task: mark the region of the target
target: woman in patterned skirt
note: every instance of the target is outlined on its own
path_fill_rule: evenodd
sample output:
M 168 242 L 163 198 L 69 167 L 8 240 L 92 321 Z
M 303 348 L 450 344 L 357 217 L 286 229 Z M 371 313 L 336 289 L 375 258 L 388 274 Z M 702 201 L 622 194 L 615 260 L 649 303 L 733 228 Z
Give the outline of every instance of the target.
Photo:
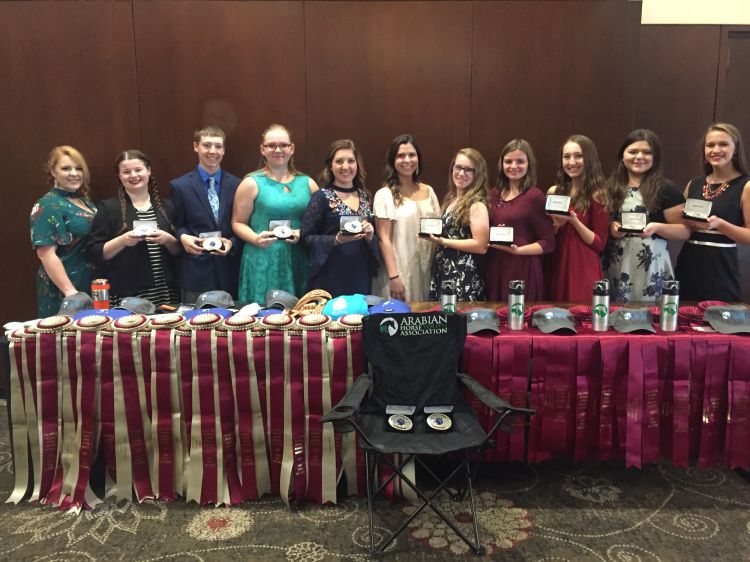
M 684 199 L 678 187 L 663 177 L 661 159 L 661 144 L 657 135 L 649 129 L 637 129 L 627 135 L 618 152 L 618 164 L 606 183 L 612 215 L 609 240 L 602 257 L 604 276 L 610 281 L 610 295 L 613 300 L 623 302 L 646 302 L 658 300 L 664 281 L 674 279 L 673 269 L 667 246 L 667 239 L 687 239 L 689 231 L 681 221 Z M 625 232 L 621 230 L 623 213 L 638 213 L 645 226 L 642 232 Z

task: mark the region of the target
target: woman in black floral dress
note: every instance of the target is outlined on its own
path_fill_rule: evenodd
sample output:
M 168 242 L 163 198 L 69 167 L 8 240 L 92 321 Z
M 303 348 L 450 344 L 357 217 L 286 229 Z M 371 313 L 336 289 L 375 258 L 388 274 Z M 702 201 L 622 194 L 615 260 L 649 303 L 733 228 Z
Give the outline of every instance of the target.
M 674 279 L 673 269 L 667 246 L 667 239 L 687 239 L 690 232 L 681 222 L 684 199 L 678 187 L 663 177 L 661 159 L 661 144 L 657 135 L 649 129 L 637 129 L 628 134 L 619 149 L 617 165 L 606 184 L 611 207 L 612 219 L 608 243 L 602 256 L 603 273 L 610 283 L 611 299 L 622 302 L 645 302 L 658 300 L 664 281 Z M 646 227 L 639 233 L 627 233 L 620 230 L 623 212 L 645 214 Z
M 433 257 L 429 297 L 431 301 L 438 300 L 444 282 L 449 280 L 453 283 L 457 299 L 461 301 L 480 301 L 485 299 L 485 288 L 482 274 L 478 269 L 477 256 L 487 252 L 489 239 L 489 215 L 487 205 L 489 194 L 489 185 L 486 161 L 478 150 L 471 148 L 462 148 L 452 159 L 449 170 L 449 192 L 442 205 L 443 237 L 438 237 L 430 235 L 429 239 L 438 246 Z

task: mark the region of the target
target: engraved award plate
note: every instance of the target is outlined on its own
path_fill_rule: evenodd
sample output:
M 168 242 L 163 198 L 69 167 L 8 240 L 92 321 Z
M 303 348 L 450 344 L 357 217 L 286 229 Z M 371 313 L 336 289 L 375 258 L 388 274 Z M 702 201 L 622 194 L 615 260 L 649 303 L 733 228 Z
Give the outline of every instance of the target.
M 431 234 L 435 236 L 442 236 L 443 232 L 443 223 L 442 218 L 420 218 L 420 229 L 419 236 L 426 237 Z
M 291 227 L 291 220 L 271 220 L 269 223 L 269 229 L 277 239 L 287 239 L 291 237 L 293 233 Z
M 349 235 L 356 235 L 361 233 L 363 229 L 362 218 L 358 216 L 342 216 L 340 219 L 340 230 L 342 234 Z
M 699 199 L 688 198 L 685 203 L 683 214 L 683 218 L 695 221 L 707 222 L 711 212 L 712 202 Z
M 498 227 L 490 227 L 489 240 L 491 244 L 494 244 L 506 246 L 511 246 L 513 243 L 514 231 L 513 227 L 496 226 Z
M 634 212 L 622 212 L 621 225 L 618 231 L 629 233 L 639 233 L 643 231 L 647 224 L 647 217 L 646 213 Z
M 546 196 L 545 210 L 547 214 L 556 214 L 569 215 L 570 203 L 570 197 L 566 195 L 560 195 L 550 194 Z
M 158 226 L 156 221 L 138 220 L 133 220 L 133 228 L 132 235 L 135 237 L 145 237 L 153 233 L 157 230 Z

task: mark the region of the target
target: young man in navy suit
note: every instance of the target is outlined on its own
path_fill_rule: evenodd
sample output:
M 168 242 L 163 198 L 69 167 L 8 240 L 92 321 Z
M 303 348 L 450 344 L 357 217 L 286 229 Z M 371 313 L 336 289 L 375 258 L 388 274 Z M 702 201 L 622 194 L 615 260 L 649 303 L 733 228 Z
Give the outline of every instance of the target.
M 223 290 L 229 292 L 236 300 L 241 252 L 240 242 L 233 234 L 231 226 L 232 211 L 235 192 L 241 180 L 220 167 L 224 155 L 226 135 L 219 127 L 207 126 L 195 131 L 193 148 L 198 158 L 198 167 L 170 182 L 177 237 L 185 251 L 178 275 L 178 284 L 181 289 L 183 302 L 191 304 L 200 293 L 211 290 Z M 216 237 L 221 241 L 221 245 L 209 253 L 203 246 L 205 240 L 208 246 L 216 245 Z

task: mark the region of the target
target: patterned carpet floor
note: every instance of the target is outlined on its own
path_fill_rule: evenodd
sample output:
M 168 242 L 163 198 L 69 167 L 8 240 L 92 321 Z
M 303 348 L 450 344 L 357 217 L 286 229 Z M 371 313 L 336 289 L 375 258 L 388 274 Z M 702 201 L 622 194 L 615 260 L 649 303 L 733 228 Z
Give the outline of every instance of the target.
M 478 521 L 488 559 L 585 562 L 690 561 L 750 561 L 750 482 L 732 470 L 676 469 L 665 463 L 640 469 L 625 469 L 622 462 L 580 464 L 557 462 L 539 465 L 503 464 L 485 467 L 476 482 Z M 173 503 L 108 501 L 94 511 L 72 516 L 47 507 L 29 504 L 0 504 L 0 560 L 35 560 L 79 561 L 98 560 L 157 561 L 289 560 L 293 561 L 368 560 L 367 507 L 363 499 L 349 498 L 332 508 L 309 505 L 289 509 L 276 497 L 231 508 L 203 508 L 180 501 Z M 464 546 L 432 513 L 422 513 L 389 549 L 386 560 L 403 561 L 473 559 Z M 0 401 L 0 501 L 4 501 L 12 491 L 13 473 L 5 403 Z M 377 504 L 379 534 L 411 509 L 407 503 L 389 505 L 382 501 Z M 446 499 L 440 505 L 469 527 L 463 506 Z

